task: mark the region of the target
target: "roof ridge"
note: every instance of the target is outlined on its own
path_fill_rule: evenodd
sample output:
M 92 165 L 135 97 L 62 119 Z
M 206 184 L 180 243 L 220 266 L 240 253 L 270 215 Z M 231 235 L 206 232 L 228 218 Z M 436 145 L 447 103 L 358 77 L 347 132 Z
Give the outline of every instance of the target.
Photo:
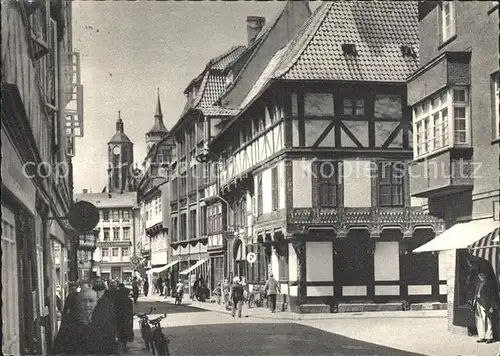
M 269 34 L 276 25 L 281 18 L 285 12 L 291 1 L 287 1 L 284 5 L 279 13 L 275 17 L 270 25 L 266 29 L 266 25 L 259 33 L 254 41 L 249 48 L 255 47 L 251 55 L 240 70 L 237 76 L 233 80 L 230 86 L 220 95 L 219 100 L 223 98 L 231 91 L 242 76 L 242 74 L 254 57 L 255 57 L 256 53 Z M 255 42 L 257 44 L 254 46 Z
M 324 2 L 318 7 L 308 20 L 298 32 L 295 38 L 287 46 L 290 53 L 300 45 L 299 49 L 287 66 L 284 68 L 280 68 L 281 62 L 275 74 L 275 78 L 281 77 L 287 74 L 299 59 L 308 46 L 327 17 L 334 3 L 333 1 L 331 2 Z M 286 56 L 283 56 L 281 60 L 282 64 L 286 60 Z M 314 22 L 317 18 L 317 16 L 321 16 L 315 25 Z M 307 38 L 301 44 L 301 40 L 305 37 Z

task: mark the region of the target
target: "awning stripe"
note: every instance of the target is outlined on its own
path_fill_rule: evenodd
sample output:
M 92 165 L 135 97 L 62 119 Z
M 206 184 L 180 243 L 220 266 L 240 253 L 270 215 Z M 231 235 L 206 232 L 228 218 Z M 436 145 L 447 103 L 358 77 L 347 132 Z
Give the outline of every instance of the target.
M 469 251 L 472 255 L 486 260 L 490 262 L 496 275 L 498 276 L 500 271 L 498 270 L 499 266 L 500 252 L 500 228 L 496 228 L 494 231 L 488 234 L 478 241 L 473 244 L 469 246 Z
M 196 269 L 207 261 L 208 260 L 204 259 L 198 261 L 192 266 L 187 268 L 179 273 L 181 275 L 186 275 L 190 273 L 191 272 Z
M 174 262 L 170 262 L 170 263 L 160 267 L 153 268 L 147 271 L 146 274 L 150 274 L 163 272 L 164 271 L 172 267 L 178 263 L 180 262 L 178 261 L 172 261 Z

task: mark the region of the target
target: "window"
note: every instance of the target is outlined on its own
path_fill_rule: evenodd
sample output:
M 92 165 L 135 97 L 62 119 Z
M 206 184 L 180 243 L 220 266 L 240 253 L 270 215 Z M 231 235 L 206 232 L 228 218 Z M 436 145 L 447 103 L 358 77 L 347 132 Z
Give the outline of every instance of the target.
M 456 32 L 455 25 L 455 5 L 453 1 L 444 1 L 440 4 L 441 36 L 441 42 L 445 42 L 453 36 L 454 36 Z
M 306 117 L 314 116 L 318 117 L 327 116 L 334 116 L 334 101 L 333 94 L 327 93 L 304 93 L 304 113 Z
M 116 228 L 114 229 L 113 230 L 113 241 L 115 241 L 119 240 L 119 230 L 120 229 Z
M 257 214 L 258 216 L 262 215 L 263 211 L 263 192 L 262 179 L 262 175 L 259 175 L 257 178 Z
M 274 167 L 273 169 L 272 167 L 272 209 L 273 211 L 278 210 L 279 204 L 279 194 L 278 173 L 278 167 Z
M 177 178 L 173 178 L 175 179 L 172 179 L 171 188 L 171 201 L 177 200 L 178 193 L 177 192 L 177 188 L 178 182 Z
M 119 219 L 119 210 L 113 210 L 113 220 L 114 220 L 118 221 Z
M 115 247 L 113 247 L 112 250 L 112 256 L 114 257 L 118 257 L 119 255 L 119 248 Z
M 242 227 L 246 226 L 247 219 L 246 202 L 246 198 L 242 198 L 241 202 L 240 203 L 240 226 Z
M 468 90 L 464 87 L 454 87 L 440 92 L 427 99 L 414 107 L 413 111 L 414 133 L 415 133 L 414 142 L 416 157 L 420 157 L 451 146 L 461 146 L 470 144 L 470 123 L 468 97 Z M 452 136 L 449 135 L 453 132 Z
M 379 202 L 380 206 L 389 207 L 400 207 L 404 205 L 404 183 L 405 167 L 403 162 L 383 162 L 379 164 Z
M 171 232 L 172 230 L 172 241 L 174 242 L 178 241 L 178 236 L 177 217 L 173 217 L 171 221 L 172 221 Z
M 313 200 L 316 207 L 325 208 L 337 207 L 337 183 L 338 181 L 337 176 L 338 172 L 337 167 L 338 167 L 337 162 L 327 161 L 321 161 L 319 162 L 313 162 L 313 186 L 315 198 Z
M 103 219 L 104 221 L 108 221 L 109 219 L 109 210 L 105 209 L 101 212 L 103 213 Z
M 343 100 L 343 114 L 349 116 L 363 116 L 365 113 L 365 106 L 364 99 L 362 98 L 348 97 L 344 97 Z
M 109 257 L 109 248 L 102 248 L 102 255 L 103 259 L 105 257 Z
M 203 207 L 200 207 L 199 226 L 200 232 L 200 236 L 203 236 L 207 234 L 207 207 L 205 206 L 201 206 Z
M 492 97 L 493 111 L 492 109 L 493 117 L 493 140 L 497 140 L 500 139 L 500 92 L 499 77 L 500 75 L 498 71 L 497 73 L 493 74 L 492 79 Z
M 130 219 L 130 212 L 127 210 L 123 210 L 123 220 L 125 221 L 129 221 Z
M 126 227 L 124 227 L 123 230 L 123 240 L 130 240 L 130 228 Z
M 104 228 L 103 231 L 103 240 L 106 241 L 110 241 L 110 233 L 109 228 Z
M 187 239 L 187 234 L 186 236 L 187 230 L 186 232 L 187 223 L 187 219 L 186 214 L 181 214 L 180 223 L 180 240 L 183 241 Z
M 125 257 L 129 257 L 129 248 L 127 247 L 123 247 L 122 250 L 122 256 Z
M 197 218 L 197 214 L 196 210 L 191 210 L 189 214 L 189 238 L 191 239 L 195 239 L 196 237 L 196 230 Z

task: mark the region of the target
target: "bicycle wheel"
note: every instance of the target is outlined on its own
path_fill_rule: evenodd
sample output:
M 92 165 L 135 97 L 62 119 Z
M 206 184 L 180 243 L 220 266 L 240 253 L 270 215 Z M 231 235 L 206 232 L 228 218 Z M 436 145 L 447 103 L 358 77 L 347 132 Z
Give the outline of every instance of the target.
M 155 352 L 156 356 L 170 356 L 168 346 L 169 341 L 164 335 L 160 335 L 162 336 L 155 342 L 156 354 Z
M 253 308 L 255 305 L 255 300 L 254 295 L 251 295 L 248 300 L 248 308 Z

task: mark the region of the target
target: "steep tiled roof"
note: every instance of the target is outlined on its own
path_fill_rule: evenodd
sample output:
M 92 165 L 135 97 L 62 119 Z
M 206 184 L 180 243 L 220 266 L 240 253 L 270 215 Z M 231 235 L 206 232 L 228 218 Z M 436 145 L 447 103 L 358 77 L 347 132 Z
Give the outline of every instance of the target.
M 410 45 L 418 51 L 418 14 L 416 1 L 334 1 L 322 4 L 316 13 L 313 20 L 306 24 L 295 39 L 291 42 L 278 70 L 274 75 L 283 79 L 302 80 L 335 80 L 385 82 L 402 82 L 418 67 L 418 57 L 403 56 L 400 45 Z M 343 55 L 341 44 L 355 44 L 357 53 L 356 57 Z
M 227 52 L 219 57 L 213 60 L 213 64 L 211 66 L 212 69 L 221 70 L 221 71 L 226 69 L 226 67 L 232 63 L 232 61 L 239 57 L 245 50 L 247 48 L 244 46 L 237 46 L 232 48 Z
M 202 93 L 199 101 L 197 105 L 203 107 L 212 106 L 216 102 L 220 95 L 224 91 L 225 85 L 225 76 L 219 75 L 209 74 L 206 82 L 205 87 Z

